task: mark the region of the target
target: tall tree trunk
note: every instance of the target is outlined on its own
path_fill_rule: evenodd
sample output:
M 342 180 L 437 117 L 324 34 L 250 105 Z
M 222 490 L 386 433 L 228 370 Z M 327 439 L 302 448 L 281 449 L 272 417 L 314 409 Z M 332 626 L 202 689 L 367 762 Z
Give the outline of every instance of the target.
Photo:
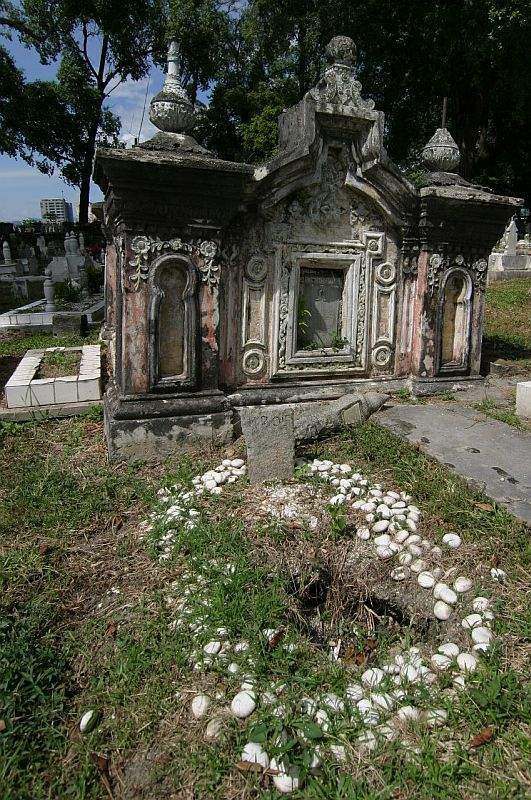
M 96 147 L 96 141 L 101 111 L 101 106 L 97 118 L 90 128 L 85 155 L 81 172 L 80 189 L 79 214 L 79 224 L 84 225 L 88 224 L 88 216 L 90 196 L 90 189 L 94 158 Z
M 85 226 L 88 222 L 88 213 L 90 197 L 90 189 L 94 158 L 96 147 L 96 140 L 101 118 L 102 109 L 105 97 L 105 69 L 109 40 L 109 36 L 104 36 L 102 40 L 102 44 L 97 75 L 97 86 L 99 94 L 99 104 L 95 112 L 94 120 L 89 130 L 86 150 L 81 173 L 80 190 L 79 217 L 79 223 Z

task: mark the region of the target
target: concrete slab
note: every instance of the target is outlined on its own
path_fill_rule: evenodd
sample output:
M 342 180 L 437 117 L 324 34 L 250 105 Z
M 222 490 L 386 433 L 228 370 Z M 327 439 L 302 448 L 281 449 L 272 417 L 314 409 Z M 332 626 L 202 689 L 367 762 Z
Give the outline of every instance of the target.
M 520 431 L 504 423 L 489 419 L 477 411 L 455 405 L 447 407 L 439 404 L 403 404 L 384 409 L 374 416 L 373 420 L 419 448 L 483 490 L 491 499 L 504 506 L 519 519 L 531 525 L 531 434 Z

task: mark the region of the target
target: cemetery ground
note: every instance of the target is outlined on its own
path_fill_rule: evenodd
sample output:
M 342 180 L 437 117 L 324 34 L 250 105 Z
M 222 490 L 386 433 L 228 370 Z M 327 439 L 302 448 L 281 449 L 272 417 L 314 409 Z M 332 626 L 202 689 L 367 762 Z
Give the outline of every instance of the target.
M 305 798 L 393 798 L 520 798 L 529 791 L 528 612 L 529 532 L 504 510 L 434 461 L 371 422 L 305 448 L 299 456 L 349 464 L 373 485 L 409 494 L 422 512 L 420 533 L 437 544 L 449 530 L 463 539 L 461 548 L 447 552 L 448 566 L 473 579 L 473 593 L 488 597 L 494 642 L 462 685 L 447 671 L 439 673 L 437 705 L 444 713 L 437 728 L 405 717 L 397 737 L 374 749 L 358 740 L 368 728 L 330 708 L 367 671 L 390 659 L 396 648 L 435 646 L 440 624 L 421 615 L 408 619 L 403 607 L 377 594 L 378 572 L 348 570 L 346 555 L 355 539 L 356 521 L 327 503 L 331 487 L 299 469 L 289 491 L 319 521 L 315 527 L 303 516 L 278 520 L 267 513 L 272 491 L 249 486 L 244 475 L 217 494 L 195 496 L 193 525 L 176 520 L 169 538 L 164 520 L 169 505 L 159 490 L 179 485 L 192 490 L 192 477 L 244 452 L 240 442 L 220 452 L 201 447 L 160 465 L 108 465 L 100 411 L 96 408 L 82 417 L 22 424 L 2 423 L 0 542 L 2 550 L 0 637 L 0 797 L 14 798 L 276 798 L 275 771 L 241 759 L 244 746 L 252 740 L 300 768 L 301 786 L 291 796 Z M 488 292 L 499 304 L 486 329 L 499 357 L 528 360 L 530 344 L 518 288 L 501 283 Z M 79 339 L 2 338 L 0 354 L 15 361 L 30 347 L 79 344 Z M 245 679 L 261 695 L 256 712 L 242 721 L 226 710 Z M 400 704 L 430 707 L 430 688 L 406 686 Z M 218 637 L 226 650 L 226 639 L 242 645 L 224 660 L 201 650 Z M 323 698 L 317 723 L 301 710 L 300 698 Z M 313 769 L 307 753 L 322 752 L 320 768 Z M 82 734 L 80 718 L 89 710 L 96 711 Z M 415 605 L 423 595 L 421 588 L 408 599 Z M 149 530 L 144 523 L 154 511 L 158 514 Z M 177 622 L 184 608 L 188 623 Z

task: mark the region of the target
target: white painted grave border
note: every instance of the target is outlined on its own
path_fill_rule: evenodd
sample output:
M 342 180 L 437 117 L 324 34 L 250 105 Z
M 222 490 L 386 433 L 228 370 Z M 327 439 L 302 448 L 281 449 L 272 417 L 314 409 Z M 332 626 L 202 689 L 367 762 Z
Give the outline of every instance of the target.
M 5 393 L 8 408 L 17 408 L 36 407 L 101 400 L 101 369 L 99 345 L 84 345 L 80 347 L 65 348 L 53 347 L 40 350 L 29 350 L 25 355 L 6 384 Z M 35 378 L 45 354 L 56 351 L 81 353 L 80 367 L 77 375 L 43 379 Z

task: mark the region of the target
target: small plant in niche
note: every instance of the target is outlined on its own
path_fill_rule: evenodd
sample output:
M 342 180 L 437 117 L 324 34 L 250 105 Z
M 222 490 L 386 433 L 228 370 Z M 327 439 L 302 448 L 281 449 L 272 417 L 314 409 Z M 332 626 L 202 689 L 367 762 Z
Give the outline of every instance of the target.
M 348 344 L 348 340 L 345 336 L 344 338 L 338 330 L 332 336 L 332 340 L 331 345 L 332 349 L 337 350 L 341 350 L 345 348 Z

